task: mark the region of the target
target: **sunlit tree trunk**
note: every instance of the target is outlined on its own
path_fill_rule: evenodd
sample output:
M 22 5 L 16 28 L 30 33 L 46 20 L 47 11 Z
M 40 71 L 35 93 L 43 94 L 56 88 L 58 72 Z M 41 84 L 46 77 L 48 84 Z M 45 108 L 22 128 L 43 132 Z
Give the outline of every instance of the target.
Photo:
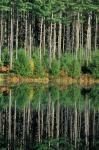
M 91 61 L 91 14 L 89 14 L 88 19 L 88 26 L 87 33 L 86 46 L 86 58 L 87 64 L 88 66 L 88 62 Z
M 30 39 L 29 42 L 30 40 L 29 44 L 30 42 L 29 46 L 30 44 L 29 49 L 29 57 L 31 60 L 31 56 L 32 46 L 32 35 L 31 31 L 32 33 L 31 28 L 31 22 L 30 24 L 30 28 L 29 26 L 30 30 L 30 33 L 29 31 L 30 35 Z
M 72 43 L 71 43 L 72 55 L 73 55 L 74 50 L 74 46 L 75 34 L 75 25 L 73 20 L 72 29 Z
M 18 31 L 19 26 L 18 28 L 19 24 L 18 21 L 19 23 L 18 18 L 18 13 L 17 11 L 17 16 L 16 29 L 16 60 L 18 57 L 18 33 L 19 29 Z
M 96 14 L 96 21 L 95 34 L 95 50 L 97 50 L 97 39 L 98 27 L 98 19 Z
M 50 27 L 49 40 L 49 66 L 51 69 L 52 57 L 52 23 L 51 21 Z
M 28 40 L 28 24 L 27 17 L 27 13 L 26 11 L 25 18 L 26 16 L 25 21 L 25 54 L 27 50 L 27 48 L 28 42 L 27 44 Z
M 43 29 L 43 44 L 44 54 L 45 56 L 45 51 L 46 45 L 45 40 L 46 42 L 45 37 L 46 39 L 46 34 L 45 23 L 45 19 L 44 17 Z
M 53 59 L 55 59 L 56 51 L 56 23 L 54 23 L 54 32 L 53 45 Z
M 61 54 L 61 50 L 62 38 L 62 25 L 61 20 L 62 14 L 60 12 L 60 18 L 59 27 L 58 40 L 58 57 L 60 61 Z
M 76 52 L 76 60 L 78 58 L 78 54 L 79 46 L 79 37 L 80 29 L 80 25 L 79 14 L 79 12 L 77 16 L 76 27 L 76 48 L 75 46 Z
M 42 56 L 42 46 L 43 34 L 43 17 L 41 18 L 40 31 L 40 55 L 39 53 L 40 57 L 40 62 L 41 64 Z
M 10 67 L 12 70 L 13 60 L 13 9 L 11 9 L 11 29 L 10 42 Z

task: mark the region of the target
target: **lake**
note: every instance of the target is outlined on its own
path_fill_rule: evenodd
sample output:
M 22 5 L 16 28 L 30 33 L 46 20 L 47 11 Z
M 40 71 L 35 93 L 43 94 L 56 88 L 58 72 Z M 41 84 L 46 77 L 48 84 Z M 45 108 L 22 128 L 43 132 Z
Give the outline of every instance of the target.
M 22 84 L 18 85 L 6 86 L 0 88 L 0 150 L 99 150 L 99 85 L 94 85 L 85 87 L 77 85 L 62 86 L 50 85 L 43 85 Z

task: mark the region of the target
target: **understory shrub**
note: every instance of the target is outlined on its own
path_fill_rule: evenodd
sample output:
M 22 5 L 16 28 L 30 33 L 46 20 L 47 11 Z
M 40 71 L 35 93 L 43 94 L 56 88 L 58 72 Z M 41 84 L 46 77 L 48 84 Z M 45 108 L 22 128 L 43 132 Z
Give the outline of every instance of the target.
M 4 49 L 3 49 L 1 57 L 2 57 L 2 62 L 4 66 L 5 64 L 5 66 L 10 64 L 10 57 L 8 51 L 8 49 L 6 48 Z
M 55 60 L 52 60 L 50 73 L 54 76 L 55 76 L 59 75 L 60 71 L 60 65 L 58 60 L 57 59 L 53 59 Z
M 40 64 L 39 50 L 40 49 L 36 49 L 33 54 L 32 56 L 34 63 L 34 74 L 33 72 L 34 76 L 44 77 L 45 75 L 45 69 L 43 63 Z
M 33 71 L 34 67 L 32 60 L 31 61 L 25 53 L 25 51 L 21 50 L 19 50 L 18 55 L 18 59 L 14 61 L 14 70 L 13 68 L 14 73 L 15 73 L 22 76 L 29 76 L 29 77 L 33 75 Z
M 81 66 L 78 60 L 75 60 L 74 56 L 71 55 L 73 54 L 67 53 L 61 57 L 61 62 L 60 60 L 61 64 L 61 70 L 64 70 L 66 73 L 67 74 L 72 77 L 76 77 L 74 78 L 78 77 L 76 78 L 80 77 L 81 71 Z
M 99 78 L 99 52 L 97 51 L 93 53 L 92 56 L 92 60 L 88 67 L 89 68 L 91 72 L 93 77 L 95 78 Z

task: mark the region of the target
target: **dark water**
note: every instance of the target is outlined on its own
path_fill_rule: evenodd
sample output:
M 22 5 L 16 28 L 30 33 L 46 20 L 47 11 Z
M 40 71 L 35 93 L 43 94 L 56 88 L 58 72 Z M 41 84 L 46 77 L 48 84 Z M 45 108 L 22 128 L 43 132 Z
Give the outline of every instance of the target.
M 58 150 L 99 150 L 99 85 L 95 85 L 91 87 L 81 87 L 77 85 L 74 85 L 66 87 L 60 87 L 48 85 L 49 86 L 35 85 L 37 86 L 29 85 L 21 85 L 15 86 L 9 88 L 7 87 L 0 90 L 0 146 L 0 150 Z

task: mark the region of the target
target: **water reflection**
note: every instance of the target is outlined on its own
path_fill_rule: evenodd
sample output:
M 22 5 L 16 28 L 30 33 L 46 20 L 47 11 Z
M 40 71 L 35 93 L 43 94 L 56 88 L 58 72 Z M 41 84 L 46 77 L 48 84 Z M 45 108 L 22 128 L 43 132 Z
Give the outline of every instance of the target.
M 19 86 L 15 86 L 6 90 L 0 92 L 0 149 L 3 150 L 28 150 L 56 150 L 54 149 L 61 150 L 71 150 L 75 149 L 82 150 L 86 149 L 93 150 L 98 150 L 99 148 L 99 90 L 99 86 L 97 85 L 88 88 L 82 88 L 77 85 L 73 85 L 66 88 L 54 86 L 49 86 L 47 87 L 39 85 L 35 86 L 29 85 L 21 85 Z

